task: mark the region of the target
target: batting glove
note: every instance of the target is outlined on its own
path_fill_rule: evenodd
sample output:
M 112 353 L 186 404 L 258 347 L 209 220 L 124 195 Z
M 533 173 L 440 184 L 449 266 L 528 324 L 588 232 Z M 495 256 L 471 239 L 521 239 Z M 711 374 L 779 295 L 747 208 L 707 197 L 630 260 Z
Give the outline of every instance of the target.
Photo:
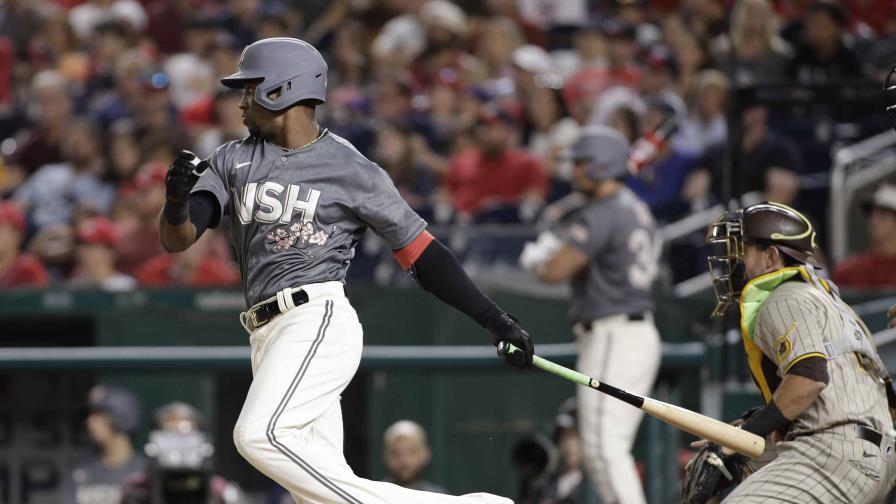
M 498 348 L 498 354 L 509 364 L 520 369 L 531 368 L 534 351 L 534 346 L 528 333 L 519 325 L 514 317 L 507 313 L 503 313 L 488 322 L 487 328 L 494 338 L 494 343 Z M 506 345 L 498 345 L 503 342 L 509 343 L 516 347 L 519 351 L 509 352 Z
M 174 205 L 183 205 L 187 202 L 190 193 L 199 178 L 208 167 L 208 162 L 200 159 L 190 151 L 182 150 L 178 155 L 171 165 L 167 174 L 165 183 L 166 187 L 166 198 L 168 202 Z

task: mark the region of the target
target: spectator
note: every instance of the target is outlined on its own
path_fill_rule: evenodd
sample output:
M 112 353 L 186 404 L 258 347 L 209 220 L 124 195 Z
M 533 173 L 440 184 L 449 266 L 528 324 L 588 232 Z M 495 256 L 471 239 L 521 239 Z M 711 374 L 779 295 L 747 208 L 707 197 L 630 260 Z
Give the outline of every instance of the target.
M 423 50 L 410 66 L 412 78 L 412 88 L 417 91 L 424 91 L 439 80 L 439 75 L 446 72 L 455 74 L 461 82 L 466 84 L 475 80 L 474 75 L 481 77 L 484 72 L 477 60 L 464 50 L 467 40 L 467 22 L 465 13 L 456 5 L 446 0 L 428 0 L 421 9 L 420 18 L 424 30 L 426 42 Z
M 58 72 L 50 70 L 43 70 L 34 75 L 31 81 L 29 104 L 29 113 L 30 127 L 25 130 L 21 146 L 16 153 L 18 163 L 24 168 L 26 174 L 30 175 L 43 165 L 62 162 L 62 146 L 66 130 L 71 119 L 72 103 L 66 89 L 66 83 Z
M 802 42 L 798 47 L 788 74 L 799 83 L 807 86 L 816 85 L 835 85 L 845 80 L 853 80 L 862 76 L 862 70 L 854 49 L 846 44 L 844 33 L 846 14 L 840 6 L 832 3 L 819 1 L 812 4 L 807 11 Z
M 423 162 L 415 152 L 415 139 L 418 144 L 422 144 L 418 148 L 426 149 L 425 143 L 421 137 L 415 137 L 404 125 L 393 123 L 387 123 L 377 129 L 377 146 L 374 158 L 389 174 L 404 199 L 413 208 L 419 211 L 431 207 L 431 197 L 437 186 L 437 175 L 433 168 Z
M 686 114 L 687 108 L 676 88 L 678 72 L 678 66 L 674 56 L 666 46 L 656 44 L 647 49 L 642 56 L 642 70 L 640 82 L 640 90 L 645 100 L 661 100 L 673 109 L 676 120 L 681 121 Z
M 77 36 L 83 39 L 88 39 L 98 25 L 104 22 L 114 20 L 127 22 L 132 30 L 139 32 L 145 28 L 147 23 L 146 13 L 140 3 L 135 0 L 88 0 L 69 11 L 69 21 Z
M 734 84 L 738 87 L 769 83 L 780 83 L 786 75 L 792 55 L 792 49 L 778 34 L 777 20 L 769 0 L 739 0 L 735 3 L 731 16 L 731 25 L 730 34 L 718 37 L 712 42 L 711 51 L 716 67 L 726 75 L 734 75 Z
M 803 170 L 799 153 L 792 141 L 769 130 L 768 125 L 768 111 L 757 91 L 753 89 L 744 92 L 741 96 L 741 123 L 742 133 L 733 157 L 739 165 L 739 169 L 731 175 L 733 197 L 745 197 L 744 205 L 765 200 L 791 205 L 795 200 L 799 188 L 797 175 Z M 722 195 L 722 177 L 724 166 L 724 143 L 718 143 L 709 147 L 696 165 L 697 173 L 690 176 L 708 177 L 706 187 L 710 186 L 717 202 Z
M 201 288 L 234 286 L 238 284 L 240 279 L 239 272 L 233 263 L 219 258 L 212 252 L 217 234 L 210 230 L 203 234 L 195 244 L 186 251 L 175 254 L 162 253 L 150 259 L 138 268 L 135 274 L 138 282 L 143 287 L 186 287 Z
M 116 224 L 119 241 L 117 267 L 126 275 L 135 275 L 138 268 L 146 261 L 164 252 L 159 239 L 158 230 L 158 218 L 165 201 L 165 179 L 169 165 L 159 162 L 149 162 L 142 167 L 135 180 L 135 193 L 131 196 L 134 206 L 134 213 L 125 217 Z
M 485 69 L 483 88 L 492 96 L 504 96 L 512 93 L 514 89 L 514 75 L 512 61 L 516 51 L 523 43 L 522 35 L 518 26 L 512 19 L 505 17 L 494 17 L 486 21 L 476 45 L 476 55 L 484 65 Z
M 34 226 L 38 229 L 51 225 L 69 223 L 75 215 L 82 213 L 109 214 L 115 195 L 115 187 L 102 179 L 106 174 L 105 162 L 100 149 L 100 137 L 96 128 L 89 120 L 82 118 L 67 122 L 63 147 L 64 162 L 44 165 L 14 193 L 14 197 L 26 210 Z
M 107 136 L 107 156 L 109 163 L 108 178 L 116 183 L 128 185 L 132 184 L 140 166 L 141 154 L 132 122 L 122 119 L 113 124 Z
M 582 504 L 586 503 L 584 478 L 582 468 L 583 460 L 581 448 L 582 442 L 578 430 L 577 402 L 574 396 L 563 403 L 554 423 L 553 440 L 557 448 L 559 459 L 556 469 L 550 474 L 541 499 L 537 504 Z
M 479 141 L 478 148 L 457 153 L 451 158 L 444 182 L 445 189 L 449 192 L 456 211 L 468 216 L 473 216 L 486 210 L 514 207 L 524 204 L 538 206 L 543 202 L 547 187 L 547 179 L 538 161 L 528 153 L 511 147 L 516 120 L 503 110 L 483 112 L 477 134 Z
M 673 138 L 674 146 L 682 152 L 698 156 L 702 155 L 709 145 L 720 144 L 727 140 L 726 106 L 729 87 L 728 79 L 719 71 L 712 69 L 706 69 L 697 74 L 695 87 L 688 116 L 683 120 L 678 132 Z
M 228 89 L 215 93 L 211 118 L 214 126 L 200 134 L 195 143 L 195 153 L 203 158 L 208 157 L 216 147 L 230 141 L 248 137 L 248 131 L 243 121 L 241 111 L 238 105 L 241 98 L 241 93 Z
M 424 0 L 406 0 L 399 3 L 403 9 L 403 13 L 391 19 L 384 25 L 371 44 L 371 52 L 379 67 L 393 70 L 407 65 L 423 51 L 426 41 L 423 27 L 420 19 L 422 7 L 428 2 Z
M 52 225 L 38 231 L 31 239 L 28 245 L 28 249 L 46 268 L 52 284 L 64 282 L 69 278 L 75 263 L 74 256 L 74 232 L 71 226 L 67 224 Z
M 103 217 L 87 218 L 79 224 L 76 231 L 77 247 L 76 255 L 77 261 L 75 273 L 69 284 L 74 287 L 103 289 L 109 291 L 126 291 L 136 288 L 136 283 L 133 277 L 126 275 L 115 269 L 118 241 L 117 232 L 112 221 Z
M 572 164 L 569 160 L 557 159 L 561 152 L 571 147 L 578 139 L 580 127 L 575 120 L 566 115 L 559 93 L 549 88 L 537 88 L 532 94 L 530 103 L 525 106 L 531 126 L 527 148 L 529 152 L 539 160 L 550 180 L 551 185 L 548 200 L 553 201 L 569 192 L 572 173 Z
M 328 82 L 329 89 L 333 90 L 343 86 L 362 87 L 367 79 L 369 68 L 363 45 L 361 25 L 356 21 L 349 21 L 344 23 L 336 29 L 333 35 L 333 44 L 331 50 L 332 57 L 330 63 Z
M 879 186 L 870 199 L 864 203 L 863 208 L 865 212 L 868 237 L 868 246 L 866 250 L 856 255 L 846 258 L 837 265 L 832 276 L 835 283 L 841 287 L 859 289 L 891 289 L 896 287 L 896 185 L 886 183 Z
M 431 458 L 431 451 L 428 445 L 426 433 L 420 425 L 410 420 L 401 420 L 391 425 L 384 433 L 383 442 L 383 460 L 389 473 L 384 480 L 411 489 L 437 493 L 448 493 L 443 487 L 424 480 L 420 477 Z
M 50 281 L 47 271 L 38 259 L 30 254 L 22 253 L 20 249 L 25 228 L 25 219 L 21 211 L 12 203 L 0 201 L 0 289 L 5 289 L 25 287 L 46 287 Z
M 140 408 L 137 398 L 132 392 L 122 388 L 107 386 L 95 386 L 90 392 L 88 398 L 89 413 L 86 420 L 87 433 L 91 441 L 99 451 L 98 455 L 92 455 L 77 464 L 65 481 L 62 502 L 66 504 L 120 504 L 122 495 L 122 485 L 131 474 L 146 470 L 146 460 L 133 448 L 133 438 L 139 426 Z
M 658 221 L 669 222 L 689 212 L 689 207 L 681 196 L 684 180 L 694 163 L 695 157 L 680 151 L 667 140 L 656 145 L 656 152 L 643 166 L 638 177 L 629 177 L 625 183 L 649 206 Z M 668 121 L 676 121 L 677 113 L 673 106 L 663 100 L 655 99 L 649 105 L 643 124 L 643 136 L 647 137 Z

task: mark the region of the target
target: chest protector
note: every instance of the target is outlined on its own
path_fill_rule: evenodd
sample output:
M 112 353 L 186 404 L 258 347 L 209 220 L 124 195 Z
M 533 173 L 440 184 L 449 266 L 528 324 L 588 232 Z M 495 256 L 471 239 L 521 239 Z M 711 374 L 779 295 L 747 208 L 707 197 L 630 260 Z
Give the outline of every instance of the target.
M 823 279 L 819 279 L 811 267 L 800 266 L 785 268 L 757 277 L 746 284 L 740 295 L 741 331 L 751 373 L 767 404 L 770 401 L 774 392 L 768 382 L 762 366 L 763 354 L 753 339 L 756 321 L 762 307 L 776 288 L 786 281 L 798 278 L 812 285 L 811 292 L 823 306 L 838 312 L 840 316 L 841 326 L 831 340 L 824 343 L 825 351 L 829 360 L 845 354 L 854 354 L 863 368 L 883 383 L 889 381 L 889 375 L 874 346 L 870 332 L 861 320 L 841 298 L 835 285 Z

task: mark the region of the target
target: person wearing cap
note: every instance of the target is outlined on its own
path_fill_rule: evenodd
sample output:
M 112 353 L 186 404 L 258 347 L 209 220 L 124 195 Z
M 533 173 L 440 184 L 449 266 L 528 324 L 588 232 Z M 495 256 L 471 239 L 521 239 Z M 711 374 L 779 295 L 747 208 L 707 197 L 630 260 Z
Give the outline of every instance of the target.
M 573 291 L 569 313 L 578 349 L 577 370 L 589 376 L 612 376 L 622 389 L 641 395 L 649 395 L 659 367 L 660 357 L 660 338 L 653 320 L 652 285 L 658 270 L 659 244 L 656 226 L 649 207 L 624 184 L 628 175 L 629 143 L 621 133 L 606 126 L 590 126 L 583 129 L 581 136 L 568 155 L 574 163 L 573 188 L 588 200 L 584 206 L 562 217 L 539 235 L 538 241 L 526 245 L 520 258 L 521 265 L 546 284 L 569 282 Z M 642 415 L 639 409 L 617 407 L 603 394 L 594 394 L 585 387 L 578 390 L 578 419 L 585 467 L 603 502 L 628 504 L 645 502 L 644 493 L 631 451 Z
M 744 198 L 745 205 L 765 200 L 791 205 L 795 200 L 799 189 L 798 174 L 803 171 L 802 160 L 796 144 L 790 139 L 771 130 L 768 124 L 768 108 L 760 91 L 755 88 L 745 88 L 736 97 L 736 104 L 741 110 L 741 136 L 739 144 L 735 146 L 734 156 L 739 164 L 739 170 L 731 174 L 731 197 Z M 695 165 L 694 171 L 702 171 L 710 181 L 711 193 L 718 201 L 722 196 L 722 181 L 726 150 L 731 148 L 725 140 L 709 146 Z
M 31 287 L 46 287 L 49 283 L 49 275 L 42 263 L 35 256 L 21 252 L 21 247 L 25 229 L 25 219 L 23 213 L 13 203 L 0 201 L 0 289 L 5 289 Z
M 642 96 L 647 100 L 661 100 L 674 109 L 677 121 L 681 119 L 687 114 L 687 107 L 676 88 L 678 76 L 678 64 L 675 57 L 668 47 L 661 44 L 654 44 L 644 51 L 641 57 L 642 67 L 641 78 L 639 86 Z
M 844 39 L 847 19 L 843 7 L 835 3 L 826 1 L 815 1 L 806 11 L 801 43 L 797 46 L 796 53 L 788 71 L 789 76 L 802 85 L 836 85 L 845 81 L 853 81 L 862 77 L 864 73 L 854 48 L 848 45 Z
M 674 131 L 678 123 L 678 115 L 674 107 L 664 100 L 656 98 L 649 102 L 647 112 L 642 123 L 642 136 L 633 147 L 630 163 L 636 163 L 640 176 L 627 179 L 627 186 L 647 204 L 657 219 L 664 222 L 670 222 L 690 212 L 689 206 L 682 196 L 683 184 L 696 159 L 694 155 L 679 151 L 671 141 L 668 131 Z
M 126 291 L 135 289 L 137 284 L 133 277 L 126 275 L 115 268 L 117 258 L 118 234 L 114 224 L 111 220 L 103 217 L 87 218 L 77 226 L 75 234 L 77 243 L 75 275 L 70 282 L 71 286 L 81 288 L 93 288 L 111 291 Z
M 678 134 L 673 137 L 673 145 L 681 151 L 698 156 L 702 155 L 709 145 L 717 144 L 726 140 L 727 134 L 726 104 L 728 99 L 729 81 L 725 75 L 714 69 L 701 70 L 696 76 L 693 95 L 687 116 L 681 123 Z
M 238 286 L 240 279 L 238 268 L 233 262 L 216 256 L 213 250 L 220 236 L 213 230 L 203 234 L 192 247 L 185 251 L 176 254 L 160 253 L 146 261 L 137 268 L 134 275 L 139 285 L 144 288 L 177 287 L 204 288 Z
M 473 217 L 486 210 L 516 207 L 523 203 L 541 205 L 547 189 L 547 179 L 539 162 L 532 155 L 511 146 L 517 121 L 510 113 L 499 109 L 489 109 L 482 113 L 477 130 L 480 143 L 477 148 L 457 153 L 452 157 L 443 183 L 457 212 Z
M 388 475 L 384 480 L 408 488 L 442 494 L 447 493 L 446 488 L 422 479 L 422 472 L 428 464 L 431 458 L 431 450 L 428 444 L 426 433 L 422 426 L 412 420 L 401 420 L 394 423 L 385 430 L 383 437 L 383 461 L 388 471 Z
M 863 205 L 866 219 L 868 238 L 868 248 L 839 262 L 833 270 L 832 278 L 840 287 L 856 289 L 886 289 L 896 287 L 896 185 L 884 182 Z
M 87 457 L 78 463 L 64 481 L 61 504 L 120 504 L 122 496 L 122 487 L 127 478 L 146 469 L 146 459 L 134 449 L 133 438 L 139 427 L 141 410 L 138 399 L 132 392 L 121 387 L 98 385 L 91 389 L 88 396 L 88 415 L 86 419 L 86 427 L 89 439 L 99 453 Z
M 553 425 L 552 439 L 557 448 L 558 456 L 557 468 L 548 476 L 548 480 L 542 491 L 542 495 L 539 504 L 583 504 L 587 502 L 585 492 L 586 488 L 583 470 L 582 441 L 579 434 L 578 421 L 577 401 L 575 397 L 571 397 L 562 403 Z
M 124 274 L 133 275 L 144 262 L 164 251 L 159 241 L 157 217 L 165 201 L 165 178 L 167 174 L 167 164 L 155 161 L 151 161 L 142 166 L 134 179 L 133 213 L 115 223 L 118 236 L 118 259 L 116 265 Z

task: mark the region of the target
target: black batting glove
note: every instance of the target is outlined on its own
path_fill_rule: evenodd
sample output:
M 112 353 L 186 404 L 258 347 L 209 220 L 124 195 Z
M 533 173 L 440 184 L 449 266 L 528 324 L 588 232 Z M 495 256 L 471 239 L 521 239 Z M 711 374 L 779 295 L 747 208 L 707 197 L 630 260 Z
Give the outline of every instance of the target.
M 498 355 L 503 358 L 509 364 L 520 369 L 525 369 L 532 366 L 534 346 L 528 333 L 519 325 L 514 317 L 506 313 L 502 314 L 489 320 L 486 327 L 494 338 L 494 343 L 498 348 Z M 509 352 L 506 344 L 500 343 L 509 343 L 516 347 L 519 351 Z
M 207 161 L 199 159 L 196 155 L 191 152 L 183 149 L 178 155 L 171 165 L 167 174 L 165 183 L 166 187 L 166 199 L 169 204 L 176 206 L 182 206 L 186 204 L 192 189 L 202 174 L 208 167 Z

